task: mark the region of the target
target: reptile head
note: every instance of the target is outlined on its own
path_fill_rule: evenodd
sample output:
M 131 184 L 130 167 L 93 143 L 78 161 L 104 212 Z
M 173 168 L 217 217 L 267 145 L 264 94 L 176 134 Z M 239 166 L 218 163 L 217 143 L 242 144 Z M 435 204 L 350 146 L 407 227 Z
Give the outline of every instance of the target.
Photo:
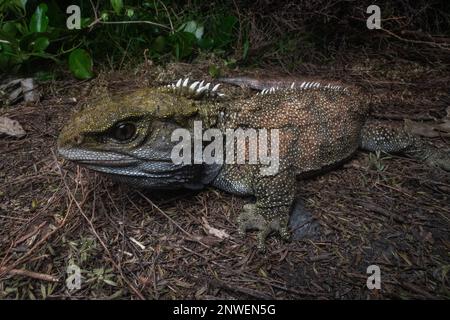
M 137 186 L 161 188 L 181 187 L 190 182 L 198 175 L 199 168 L 192 165 L 174 164 L 171 159 L 171 152 L 176 142 L 171 142 L 171 134 L 175 129 L 187 126 L 189 122 L 199 112 L 195 101 L 182 96 L 171 94 L 168 90 L 155 88 L 146 88 L 134 92 L 100 101 L 94 105 L 88 106 L 74 115 L 61 132 L 58 141 L 58 152 L 63 158 L 97 171 L 109 174 L 118 179 Z

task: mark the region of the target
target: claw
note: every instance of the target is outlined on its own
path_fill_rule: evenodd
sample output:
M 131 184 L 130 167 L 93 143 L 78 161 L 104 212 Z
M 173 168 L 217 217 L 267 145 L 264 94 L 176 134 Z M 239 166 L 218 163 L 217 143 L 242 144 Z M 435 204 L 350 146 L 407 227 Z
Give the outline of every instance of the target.
M 290 239 L 290 233 L 287 227 L 281 227 L 279 231 L 281 238 L 284 241 L 289 241 Z
M 266 245 L 265 243 L 268 236 L 271 233 L 272 229 L 270 225 L 270 223 L 266 223 L 266 224 L 260 232 L 258 233 L 257 238 L 257 248 L 260 253 L 264 253 L 266 250 Z
M 283 240 L 287 240 L 291 237 L 287 225 L 287 219 L 284 224 L 284 221 L 277 218 L 269 220 L 257 211 L 259 210 L 255 204 L 246 204 L 243 208 L 240 215 L 237 219 L 238 227 L 238 234 L 244 237 L 247 230 L 258 230 L 257 237 L 257 248 L 259 252 L 263 252 L 267 249 L 265 244 L 267 236 L 273 231 L 278 232 Z
M 264 253 L 266 250 L 265 239 L 266 241 L 267 235 L 265 231 L 260 231 L 257 236 L 257 249 L 260 253 Z

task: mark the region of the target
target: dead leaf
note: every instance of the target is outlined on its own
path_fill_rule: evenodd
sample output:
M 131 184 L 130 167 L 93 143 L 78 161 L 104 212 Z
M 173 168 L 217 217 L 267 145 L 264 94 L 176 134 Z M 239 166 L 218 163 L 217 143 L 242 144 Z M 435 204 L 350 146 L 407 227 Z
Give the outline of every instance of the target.
M 31 102 L 38 101 L 39 99 L 39 93 L 36 89 L 35 83 L 33 78 L 26 78 L 22 80 L 21 81 L 21 86 L 24 97 L 24 101 L 27 102 Z
M 220 230 L 213 227 L 209 224 L 205 217 L 202 217 L 202 219 L 203 225 L 207 232 L 212 235 L 221 239 L 229 238 L 229 234 L 227 234 L 225 230 Z
M 409 259 L 406 253 L 400 252 L 399 251 L 399 256 L 410 266 L 412 266 L 413 265 L 411 261 Z
M 5 117 L 0 117 L 0 135 L 4 134 L 15 137 L 19 138 L 24 136 L 26 133 L 18 121 Z
M 175 282 L 177 286 L 184 288 L 190 288 L 194 287 L 194 284 L 183 281 L 179 279 L 174 279 Z

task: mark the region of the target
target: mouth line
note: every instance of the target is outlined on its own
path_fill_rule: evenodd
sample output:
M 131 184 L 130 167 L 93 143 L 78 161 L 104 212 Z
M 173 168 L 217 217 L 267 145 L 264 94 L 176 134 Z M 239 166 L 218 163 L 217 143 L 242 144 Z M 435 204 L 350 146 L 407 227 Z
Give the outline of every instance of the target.
M 90 153 L 85 150 L 78 152 L 75 150 L 58 149 L 60 155 L 67 160 L 95 171 L 118 176 L 130 176 L 138 178 L 143 178 L 166 179 L 174 177 L 179 173 L 183 176 L 183 171 L 186 170 L 184 165 L 176 165 L 169 159 L 147 159 L 135 156 L 132 157 L 128 155 L 119 153 L 113 153 L 107 154 L 94 151 Z
M 99 159 L 95 160 L 84 160 L 76 161 L 78 164 L 90 166 L 98 166 L 119 167 L 126 167 L 134 165 L 138 163 L 139 161 L 134 159 L 130 160 L 126 159 L 122 160 L 114 160 Z
M 164 179 L 171 178 L 174 176 L 172 172 L 163 172 L 165 171 L 158 172 L 136 171 L 123 171 L 119 169 L 114 169 L 110 166 L 105 167 L 98 165 L 86 165 L 86 168 L 99 172 L 109 175 L 109 176 L 118 178 L 119 177 L 138 178 L 149 179 L 147 178 L 160 179 Z

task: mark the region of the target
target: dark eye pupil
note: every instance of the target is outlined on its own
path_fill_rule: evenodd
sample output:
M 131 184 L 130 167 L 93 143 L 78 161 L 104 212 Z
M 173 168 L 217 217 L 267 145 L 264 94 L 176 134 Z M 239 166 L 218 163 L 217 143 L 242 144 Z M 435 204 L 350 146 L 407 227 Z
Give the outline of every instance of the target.
M 116 140 L 123 141 L 131 139 L 135 134 L 136 132 L 136 128 L 134 124 L 130 123 L 120 123 L 115 126 L 113 133 Z

